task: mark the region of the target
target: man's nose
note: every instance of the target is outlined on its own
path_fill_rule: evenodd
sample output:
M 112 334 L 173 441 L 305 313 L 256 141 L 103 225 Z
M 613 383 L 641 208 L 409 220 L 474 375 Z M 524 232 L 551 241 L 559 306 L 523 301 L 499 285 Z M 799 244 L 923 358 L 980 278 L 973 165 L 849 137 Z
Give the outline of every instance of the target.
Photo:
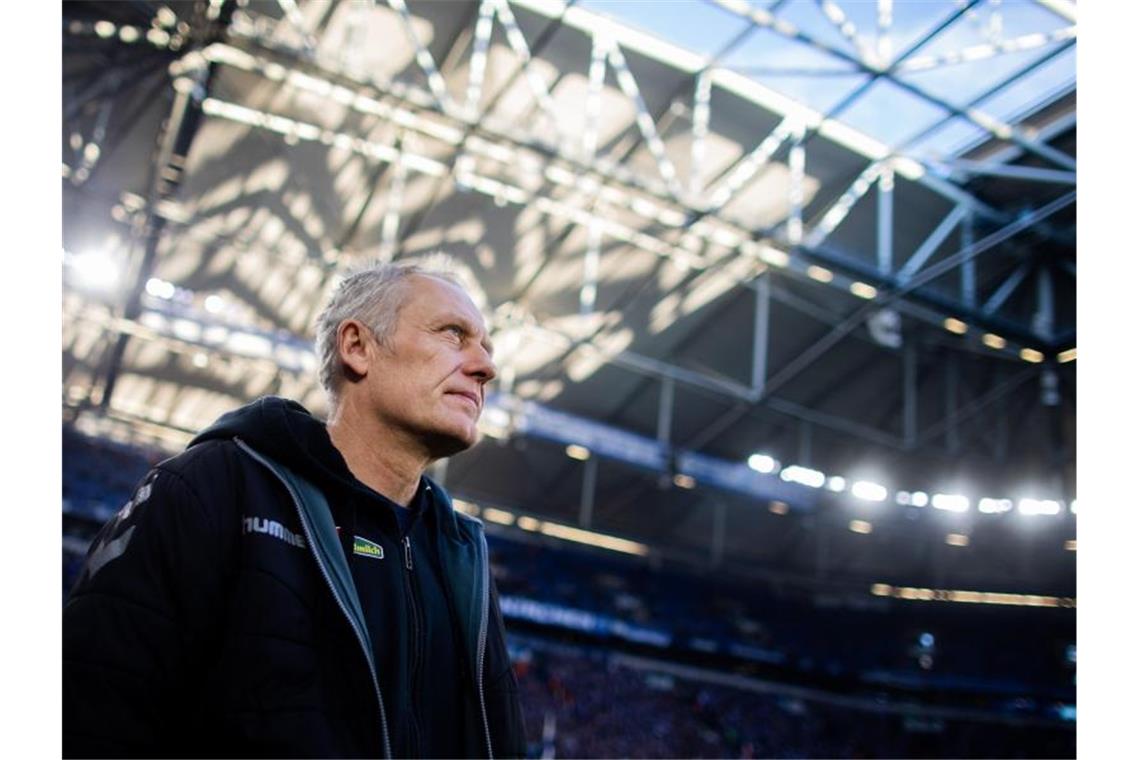
M 497 375 L 497 368 L 489 352 L 481 345 L 476 345 L 474 351 L 474 355 L 466 371 L 466 373 L 476 378 L 483 384 L 487 383 L 494 379 Z

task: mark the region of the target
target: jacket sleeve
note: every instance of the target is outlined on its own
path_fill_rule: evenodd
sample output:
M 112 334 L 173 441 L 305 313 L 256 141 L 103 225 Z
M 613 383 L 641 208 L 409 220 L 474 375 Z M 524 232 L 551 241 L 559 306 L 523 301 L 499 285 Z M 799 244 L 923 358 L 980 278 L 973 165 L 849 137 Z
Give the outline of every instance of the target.
M 500 608 L 497 588 L 492 578 L 490 594 L 491 620 L 488 638 L 488 655 L 487 708 L 493 747 L 495 758 L 521 758 L 527 755 L 527 742 L 517 682 L 506 645 L 505 628 Z
M 130 500 L 93 540 L 81 574 L 63 610 L 63 756 L 161 756 L 179 752 L 187 714 L 201 668 L 202 654 L 210 645 L 219 615 L 224 584 L 223 539 L 237 530 L 220 531 L 219 514 L 210 511 L 183 474 L 160 467 L 147 474 Z

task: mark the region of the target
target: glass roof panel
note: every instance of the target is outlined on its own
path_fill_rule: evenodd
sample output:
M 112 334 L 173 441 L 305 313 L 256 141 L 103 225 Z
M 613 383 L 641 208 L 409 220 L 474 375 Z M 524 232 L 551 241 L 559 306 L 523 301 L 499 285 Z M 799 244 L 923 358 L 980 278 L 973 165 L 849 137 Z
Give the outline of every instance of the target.
M 1003 3 L 991 11 L 965 15 L 899 65 L 896 74 L 900 80 L 908 82 L 952 104 L 963 107 L 983 93 L 1026 68 L 1043 56 L 1069 43 L 1064 36 L 1070 25 L 1037 5 Z
M 1072 46 L 995 94 L 982 101 L 978 106 L 985 112 L 1010 122 L 1017 122 L 1044 101 L 1052 101 L 1067 91 L 1076 87 L 1076 47 Z
M 826 113 L 869 78 L 854 67 L 826 53 L 767 29 L 757 29 L 720 64 L 749 77 L 820 112 Z
M 893 64 L 886 75 L 837 115 L 837 119 L 883 143 L 910 150 L 941 151 L 968 144 L 986 133 L 959 118 L 928 134 L 923 133 L 948 115 L 936 104 L 889 81 L 892 77 L 929 93 L 932 98 L 963 109 L 989 91 L 1029 70 L 1037 61 L 1073 43 L 1075 27 L 1034 0 L 984 0 L 963 11 L 966 0 L 896 0 L 886 4 L 871 0 L 750 0 L 751 7 L 769 10 L 777 19 L 818 44 L 793 39 L 786 26 L 780 31 L 758 26 L 717 62 L 827 115 L 870 78 L 857 60 L 875 58 Z M 722 0 L 672 0 L 652 3 L 633 0 L 580 0 L 578 5 L 708 57 L 720 54 L 751 22 L 716 3 Z M 1075 56 L 1070 49 L 1021 80 L 1013 82 L 978 105 L 984 114 L 1006 121 L 1074 86 Z M 925 38 L 955 14 L 961 14 L 929 40 Z M 924 42 L 902 61 L 897 57 L 919 42 Z
M 717 55 L 736 35 L 751 25 L 748 20 L 702 0 L 673 0 L 657 3 L 633 2 L 629 0 L 580 0 L 576 5 L 656 36 L 681 47 L 711 57 Z
M 988 137 L 989 133 L 964 118 L 955 117 L 942 126 L 911 144 L 906 144 L 900 152 L 920 160 L 941 158 L 950 155 L 957 155 L 968 146 Z
M 836 118 L 843 123 L 874 137 L 891 147 L 919 130 L 927 128 L 949 116 L 949 112 L 914 95 L 887 78 L 882 78 L 877 81 L 850 106 L 844 109 Z

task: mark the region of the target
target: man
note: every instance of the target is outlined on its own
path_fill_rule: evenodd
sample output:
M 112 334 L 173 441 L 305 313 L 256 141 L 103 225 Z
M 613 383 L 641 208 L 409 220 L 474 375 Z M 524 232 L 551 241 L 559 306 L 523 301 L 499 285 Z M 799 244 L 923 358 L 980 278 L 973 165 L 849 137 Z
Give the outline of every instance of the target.
M 386 265 L 364 268 L 341 283 L 317 323 L 317 353 L 332 412 L 324 425 L 295 403 L 270 396 L 227 414 L 195 438 L 185 452 L 156 466 L 121 511 L 97 536 L 64 612 L 63 710 L 64 756 L 287 756 L 488 757 L 526 754 L 521 715 L 481 524 L 453 510 L 446 492 L 422 474 L 430 463 L 474 445 L 486 385 L 496 374 L 480 311 L 455 281 L 413 266 Z

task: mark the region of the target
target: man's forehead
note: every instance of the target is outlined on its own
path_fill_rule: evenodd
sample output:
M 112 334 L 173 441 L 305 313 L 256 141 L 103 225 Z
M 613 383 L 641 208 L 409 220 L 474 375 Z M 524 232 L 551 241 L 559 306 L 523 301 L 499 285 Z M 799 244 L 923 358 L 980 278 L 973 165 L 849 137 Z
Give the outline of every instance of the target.
M 408 301 L 424 314 L 431 317 L 440 317 L 447 316 L 464 319 L 480 329 L 485 329 L 485 319 L 468 294 L 460 285 L 443 278 L 426 274 L 418 274 L 408 278 L 413 290 Z

